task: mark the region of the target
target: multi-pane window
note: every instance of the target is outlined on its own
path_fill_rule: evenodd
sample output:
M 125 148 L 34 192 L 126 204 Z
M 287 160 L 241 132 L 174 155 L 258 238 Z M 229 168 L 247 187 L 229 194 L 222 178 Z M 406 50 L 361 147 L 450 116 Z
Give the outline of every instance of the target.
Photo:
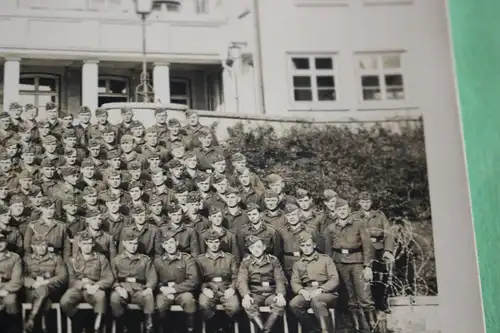
M 176 78 L 171 78 L 170 83 L 170 95 L 171 103 L 182 104 L 186 105 L 191 108 L 191 93 L 190 80 L 186 79 Z
M 45 108 L 46 103 L 50 101 L 59 104 L 60 86 L 59 78 L 57 75 L 45 74 L 20 74 L 19 95 L 19 101 L 21 105 L 30 104 L 37 105 L 42 115 Z
M 406 99 L 402 68 L 402 61 L 400 53 L 386 53 L 384 54 L 366 54 L 358 55 L 358 65 L 363 101 L 385 101 L 402 100 Z
M 292 56 L 290 59 L 292 86 L 293 91 L 292 96 L 294 102 L 331 102 L 337 100 L 334 57 L 327 55 L 319 55 L 317 56 Z
M 108 76 L 100 76 L 98 82 L 98 105 L 100 106 L 106 103 L 127 102 L 129 101 L 130 93 L 129 80 L 128 78 Z

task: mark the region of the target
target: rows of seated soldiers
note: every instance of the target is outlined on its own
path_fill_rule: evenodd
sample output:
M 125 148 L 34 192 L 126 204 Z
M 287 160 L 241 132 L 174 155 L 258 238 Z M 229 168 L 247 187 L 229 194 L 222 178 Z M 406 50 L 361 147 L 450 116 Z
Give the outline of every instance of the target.
M 119 126 L 110 125 L 106 109 L 96 109 L 97 124 L 90 125 L 91 113 L 85 106 L 80 109 L 76 126 L 71 112 L 59 111 L 53 103 L 46 106 L 46 120 L 37 123 L 38 110 L 35 106 L 12 103 L 9 112 L 0 112 L 0 140 L 3 148 L 0 153 L 0 308 L 8 315 L 11 332 L 32 331 L 36 327 L 47 330 L 46 315 L 52 302 L 58 302 L 67 317 L 76 318 L 79 303 L 90 303 L 95 311 L 94 331 L 101 332 L 106 311 L 109 307 L 119 332 L 127 331 L 126 314 L 128 303 L 139 305 L 143 312 L 146 333 L 167 328 L 169 308 L 179 304 L 186 315 L 187 332 L 195 331 L 198 315 L 206 323 L 207 331 L 230 330 L 231 321 L 218 320 L 216 305 L 222 305 L 226 316 L 236 321 L 241 308 L 260 332 L 270 332 L 286 309 L 305 331 L 333 332 L 328 309 L 335 305 L 339 281 L 343 283 L 355 328 L 359 332 L 369 331 L 377 327 L 377 313 L 388 310 L 384 284 L 388 265 L 394 261 L 392 237 L 384 213 L 371 209 L 372 201 L 369 193 L 363 191 L 357 199 L 361 209 L 353 214 L 348 203 L 331 188 L 321 193 L 324 211 L 314 208 L 312 194 L 303 189 L 296 189 L 293 196 L 285 193 L 285 182 L 279 174 L 270 174 L 262 179 L 248 167 L 242 152 L 228 156 L 211 129 L 200 124 L 196 111 L 186 111 L 186 124 L 183 128 L 179 119 L 168 119 L 166 109 L 155 110 L 156 124 L 148 128 L 133 119 L 133 110 L 124 108 Z M 32 310 L 23 324 L 19 318 L 20 301 L 32 303 Z M 269 306 L 272 313 L 264 320 L 258 306 Z M 307 314 L 311 307 L 315 316 Z

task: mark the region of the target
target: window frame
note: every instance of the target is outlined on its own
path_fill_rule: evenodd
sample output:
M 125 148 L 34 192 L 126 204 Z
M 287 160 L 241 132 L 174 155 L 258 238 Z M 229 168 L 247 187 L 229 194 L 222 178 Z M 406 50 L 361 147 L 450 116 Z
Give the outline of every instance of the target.
M 339 57 L 337 52 L 288 52 L 286 62 L 288 79 L 287 77 L 290 109 L 295 110 L 312 110 L 337 109 L 338 111 L 343 96 L 339 83 L 340 78 L 339 61 Z M 293 80 L 294 80 L 294 76 L 308 76 L 311 80 L 311 85 L 312 101 L 299 101 L 295 100 L 294 92 L 295 88 Z M 318 92 L 317 77 L 319 76 L 333 76 L 334 82 L 333 88 L 335 93 L 335 100 L 318 100 Z M 331 58 L 333 67 L 334 68 L 325 70 L 315 68 L 315 58 Z M 293 61 L 294 58 L 307 58 L 309 62 L 309 69 L 300 70 L 294 68 Z
M 102 80 L 106 81 L 106 92 L 104 93 L 99 92 L 99 81 L 98 84 L 98 98 L 101 97 L 126 97 L 128 103 L 130 100 L 131 93 L 130 84 L 130 78 L 125 76 L 105 75 L 99 75 L 98 77 L 98 81 Z M 125 82 L 127 91 L 127 94 L 110 93 L 109 90 L 110 85 L 110 81 L 114 81 Z
M 382 108 L 385 106 L 393 107 L 398 106 L 408 105 L 410 101 L 409 87 L 408 82 L 409 77 L 406 64 L 406 52 L 400 50 L 394 51 L 370 51 L 356 52 L 354 55 L 355 70 L 357 83 L 357 90 L 358 102 L 361 106 L 378 107 Z M 382 94 L 382 98 L 379 100 L 364 100 L 364 88 L 362 80 L 362 76 L 377 76 L 379 80 L 380 93 Z M 387 75 L 402 75 L 402 87 L 404 95 L 404 99 L 387 99 L 387 85 L 385 79 Z M 389 56 L 392 55 L 398 55 L 400 64 L 399 68 L 384 68 L 382 60 L 384 56 Z M 360 68 L 360 59 L 367 56 L 376 56 L 377 69 L 364 69 Z
M 191 85 L 192 83 L 190 78 L 180 77 L 170 77 L 170 85 L 175 82 L 180 82 L 185 83 L 187 88 L 186 89 L 187 93 L 186 96 L 180 95 L 174 95 L 171 91 L 170 97 L 171 101 L 174 99 L 186 99 L 187 104 L 186 104 L 188 108 L 192 108 L 193 97 L 192 96 L 192 87 Z
M 34 104 L 40 109 L 45 110 L 45 105 L 40 105 L 38 101 L 40 95 L 47 96 L 55 96 L 55 104 L 60 106 L 61 98 L 61 75 L 51 73 L 35 72 L 26 72 L 20 73 L 19 80 L 19 96 L 26 95 L 33 95 L 35 98 Z M 39 84 L 40 78 L 52 79 L 55 80 L 55 92 L 44 92 L 39 90 Z M 22 90 L 21 85 L 21 78 L 33 78 L 34 82 L 35 90 L 33 91 L 26 90 Z

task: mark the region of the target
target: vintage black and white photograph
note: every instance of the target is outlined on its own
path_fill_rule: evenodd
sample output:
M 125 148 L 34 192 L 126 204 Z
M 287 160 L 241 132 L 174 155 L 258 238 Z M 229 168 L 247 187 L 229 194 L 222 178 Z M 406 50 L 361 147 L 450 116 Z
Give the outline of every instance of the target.
M 441 333 L 435 253 L 434 224 L 428 168 L 426 115 L 455 105 L 442 99 L 437 85 L 454 83 L 448 78 L 449 54 L 438 35 L 446 30 L 445 9 L 439 1 L 387 0 L 1 0 L 0 5 L 0 183 L 0 313 L 3 332 L 186 333 Z

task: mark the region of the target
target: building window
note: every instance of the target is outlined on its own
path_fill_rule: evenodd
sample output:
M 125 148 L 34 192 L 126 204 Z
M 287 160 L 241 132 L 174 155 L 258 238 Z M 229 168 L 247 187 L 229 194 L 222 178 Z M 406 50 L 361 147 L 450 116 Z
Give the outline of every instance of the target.
M 100 106 L 104 104 L 109 103 L 128 102 L 129 100 L 130 94 L 129 79 L 124 77 L 104 76 L 100 76 L 98 82 L 98 105 Z
M 316 56 L 294 56 L 290 57 L 291 76 L 292 97 L 294 102 L 329 102 L 336 101 L 337 97 L 335 77 L 335 65 L 333 56 L 322 55 Z
M 191 84 L 189 79 L 171 78 L 170 83 L 170 95 L 171 103 L 182 104 L 186 105 L 191 109 Z
M 364 54 L 358 56 L 358 67 L 360 78 L 362 97 L 362 101 L 384 101 L 403 100 L 406 98 L 405 93 L 402 66 L 401 54 L 386 53 L 384 54 Z
M 19 96 L 19 100 L 20 104 L 24 105 L 29 103 L 37 106 L 41 114 L 45 109 L 46 103 L 51 101 L 58 105 L 59 105 L 60 86 L 60 81 L 59 76 L 50 74 L 31 74 L 28 73 L 20 75 Z

